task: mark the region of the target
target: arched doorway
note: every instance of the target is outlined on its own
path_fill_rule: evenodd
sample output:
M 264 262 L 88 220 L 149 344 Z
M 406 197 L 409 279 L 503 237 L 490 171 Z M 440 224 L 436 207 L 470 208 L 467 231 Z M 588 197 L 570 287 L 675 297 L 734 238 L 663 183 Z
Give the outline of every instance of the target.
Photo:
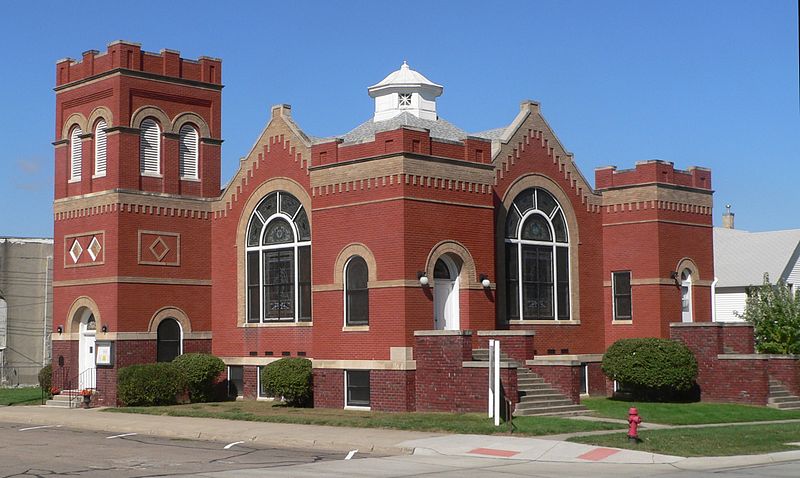
M 691 271 L 687 268 L 682 271 L 681 276 L 681 290 L 682 312 L 682 322 L 693 322 L 692 313 L 692 276 Z
M 88 308 L 84 308 L 80 319 L 79 328 L 79 364 L 78 387 L 81 389 L 94 389 L 96 386 L 95 344 L 96 334 L 96 321 L 94 315 Z
M 170 362 L 182 354 L 182 331 L 178 321 L 171 317 L 163 320 L 159 323 L 157 330 L 157 362 Z
M 436 262 L 434 268 L 434 328 L 438 330 L 458 330 L 460 325 L 459 320 L 459 278 L 460 268 L 452 258 L 447 255 L 442 255 Z

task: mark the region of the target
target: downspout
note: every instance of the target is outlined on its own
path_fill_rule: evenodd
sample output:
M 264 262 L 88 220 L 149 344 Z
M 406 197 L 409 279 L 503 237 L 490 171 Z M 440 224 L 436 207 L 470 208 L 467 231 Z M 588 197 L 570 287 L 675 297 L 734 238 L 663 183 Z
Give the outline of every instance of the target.
M 711 285 L 711 300 L 712 298 L 711 306 L 711 310 L 712 322 L 717 322 L 716 313 L 716 286 L 719 279 L 715 276 L 713 281 Z

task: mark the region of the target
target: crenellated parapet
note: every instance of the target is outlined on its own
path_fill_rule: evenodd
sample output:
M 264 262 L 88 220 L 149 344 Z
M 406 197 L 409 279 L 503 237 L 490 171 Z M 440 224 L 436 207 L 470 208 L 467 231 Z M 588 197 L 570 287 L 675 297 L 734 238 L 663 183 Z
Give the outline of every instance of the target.
M 686 171 L 675 169 L 672 162 L 658 160 L 638 161 L 634 169 L 618 170 L 616 166 L 609 166 L 595 169 L 596 190 L 601 190 L 635 185 L 656 184 L 664 184 L 699 189 L 711 190 L 711 171 L 706 168 L 693 166 Z
M 143 51 L 140 44 L 120 40 L 108 44 L 106 53 L 101 53 L 96 50 L 89 50 L 83 53 L 81 61 L 68 58 L 60 60 L 56 63 L 56 91 L 66 85 L 121 69 L 198 82 L 221 85 L 221 59 L 202 56 L 197 60 L 181 58 L 179 51 L 164 49 L 157 53 Z

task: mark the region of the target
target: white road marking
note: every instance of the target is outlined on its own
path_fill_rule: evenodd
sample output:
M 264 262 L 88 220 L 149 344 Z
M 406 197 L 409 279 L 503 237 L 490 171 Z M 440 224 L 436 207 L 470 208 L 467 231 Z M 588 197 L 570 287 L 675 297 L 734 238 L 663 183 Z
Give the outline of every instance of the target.
M 38 426 L 23 428 L 19 429 L 19 431 L 25 431 L 37 429 L 51 428 L 55 427 L 57 428 L 62 426 L 60 425 L 46 425 L 42 426 Z
M 358 449 L 350 451 L 344 459 L 345 460 L 350 460 L 358 451 Z
M 122 434 L 111 436 L 106 437 L 106 439 L 120 438 L 122 437 L 133 436 L 138 434 L 136 433 L 124 433 L 126 434 Z
M 241 444 L 245 442 L 243 441 L 238 441 L 229 444 L 225 446 L 224 445 L 224 449 L 229 449 L 238 444 Z

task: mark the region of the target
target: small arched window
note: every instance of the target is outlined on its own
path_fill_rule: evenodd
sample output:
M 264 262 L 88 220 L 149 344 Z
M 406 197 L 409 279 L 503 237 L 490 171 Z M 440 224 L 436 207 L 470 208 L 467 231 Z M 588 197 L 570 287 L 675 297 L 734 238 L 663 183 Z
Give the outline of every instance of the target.
M 365 325 L 369 325 L 368 267 L 364 259 L 359 256 L 353 256 L 347 263 L 345 267 L 345 302 L 346 326 Z
M 179 131 L 179 166 L 181 179 L 198 179 L 198 131 L 192 126 L 187 124 L 181 127 Z
M 82 169 L 82 143 L 81 138 L 82 132 L 80 128 L 76 126 L 72 130 L 70 137 L 70 181 L 76 181 L 80 180 Z
M 170 362 L 178 356 L 182 354 L 182 333 L 180 325 L 176 319 L 168 318 L 161 321 L 157 329 L 157 362 Z
M 161 131 L 159 125 L 151 118 L 144 119 L 140 126 L 140 170 L 141 174 L 149 174 L 156 175 L 160 174 L 160 143 Z
M 102 119 L 96 123 L 94 138 L 95 151 L 94 172 L 94 176 L 100 177 L 101 176 L 105 176 L 106 172 L 106 166 L 107 136 L 106 131 L 107 125 L 105 121 Z

